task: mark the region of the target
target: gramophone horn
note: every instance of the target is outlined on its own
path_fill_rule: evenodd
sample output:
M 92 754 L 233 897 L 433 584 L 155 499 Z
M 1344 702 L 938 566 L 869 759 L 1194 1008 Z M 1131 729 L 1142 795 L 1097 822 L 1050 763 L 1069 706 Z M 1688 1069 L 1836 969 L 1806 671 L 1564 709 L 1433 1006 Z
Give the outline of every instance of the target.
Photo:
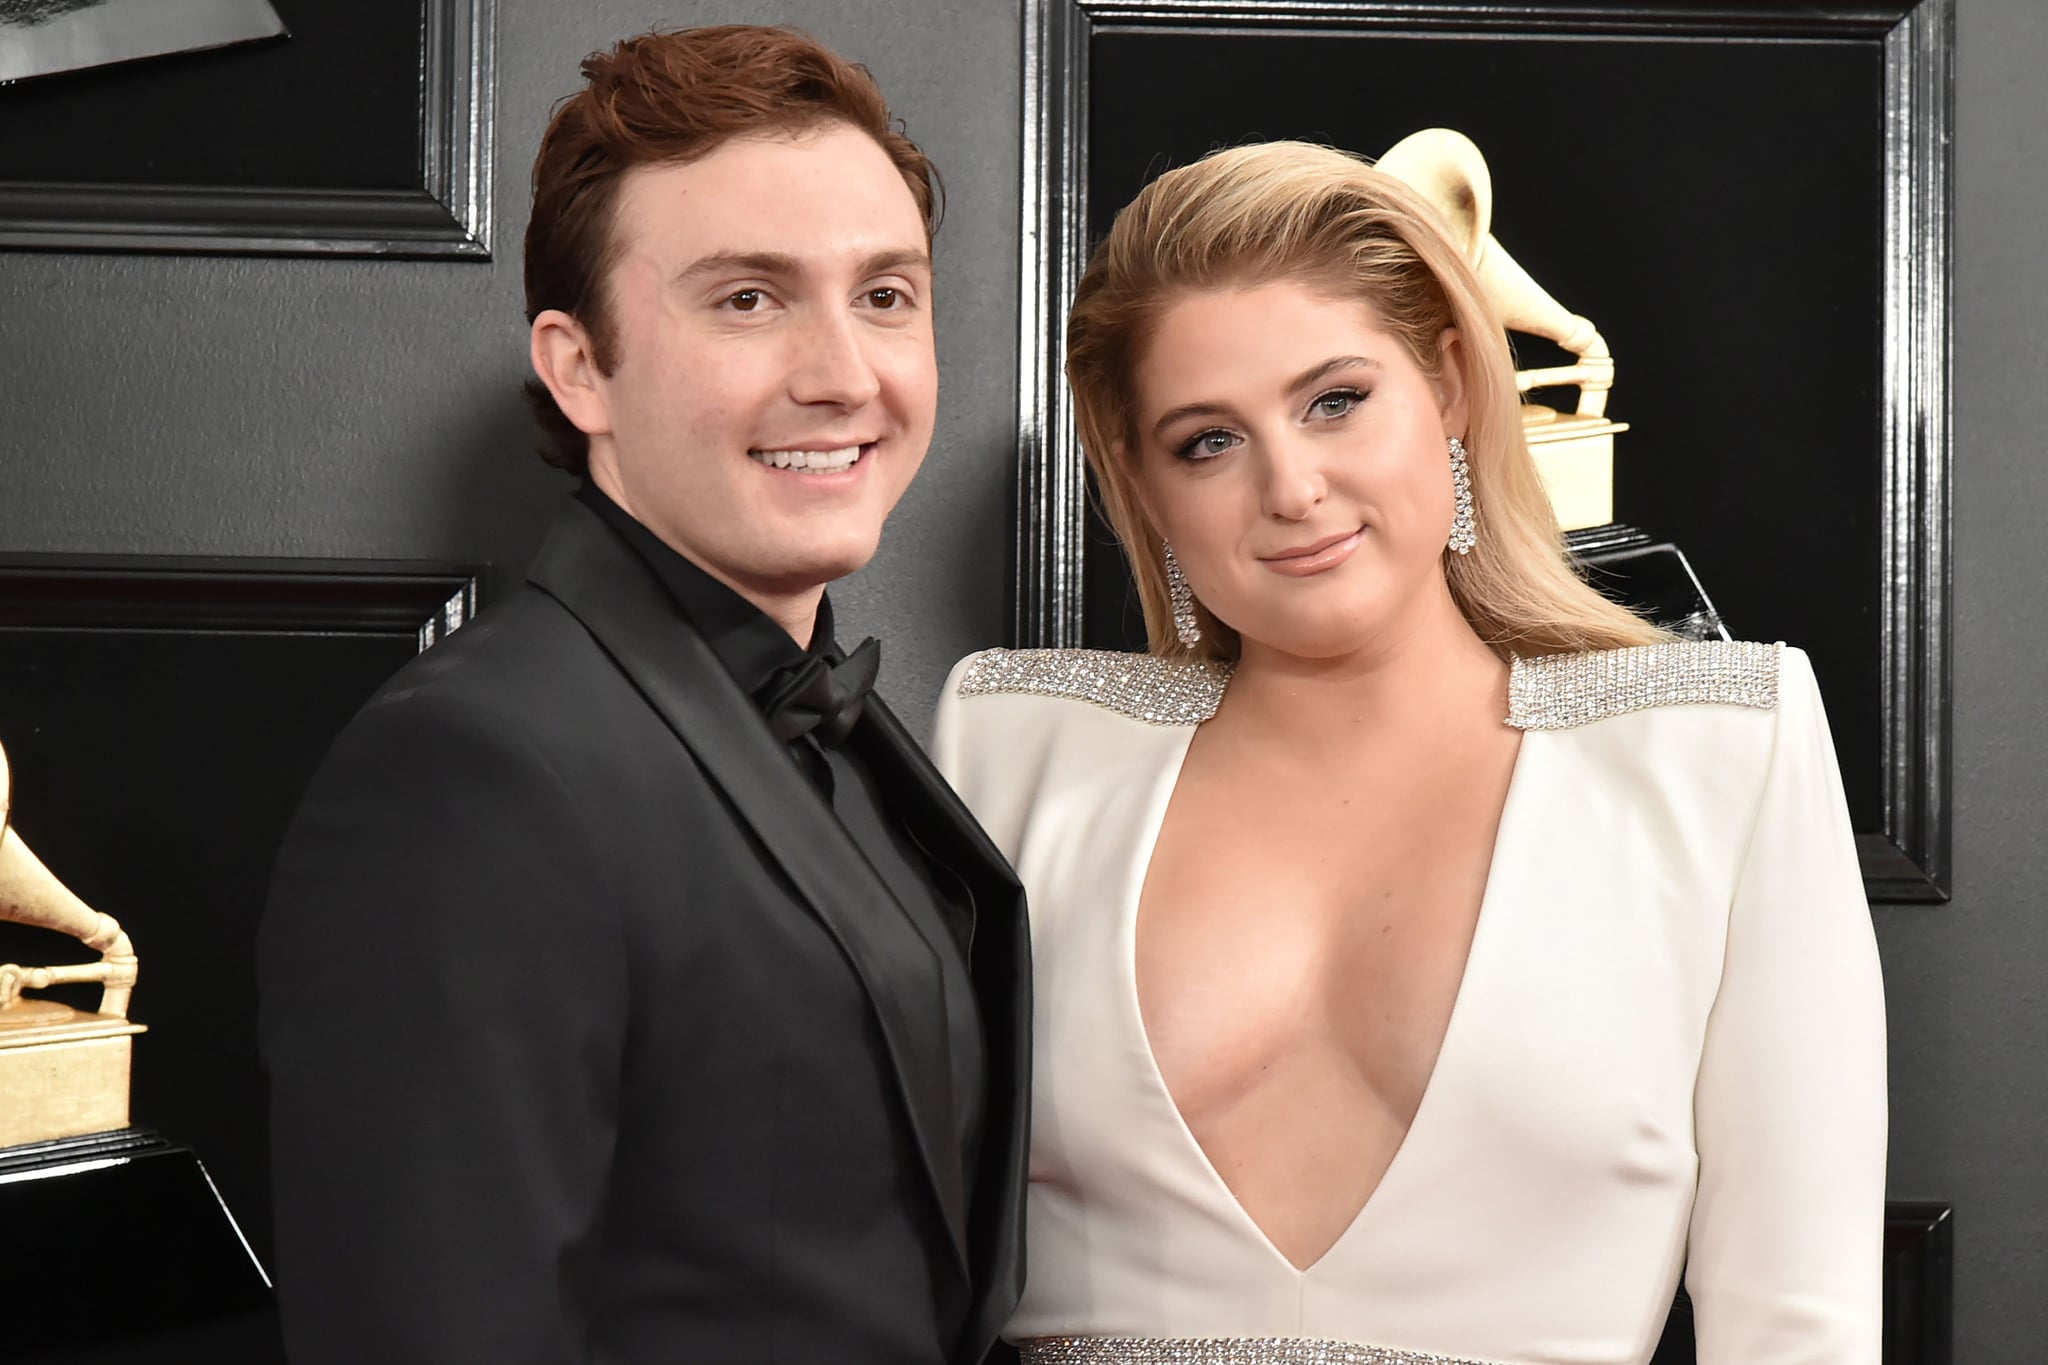
M 1489 170 L 1477 146 L 1466 135 L 1447 128 L 1423 129 L 1402 139 L 1377 160 L 1376 166 L 1421 193 L 1443 218 L 1453 242 L 1476 264 L 1491 230 L 1492 190 Z
M 129 938 L 114 918 L 90 908 L 41 863 L 10 825 L 10 775 L 4 752 L 0 747 L 0 919 L 65 933 L 103 954 L 101 962 L 89 965 L 25 969 L 25 983 L 34 988 L 70 981 L 98 982 L 104 987 L 100 1013 L 124 1018 L 137 976 L 137 959 Z
M 1546 381 L 1580 383 L 1579 414 L 1603 415 L 1607 391 L 1613 382 L 1610 350 L 1592 323 L 1561 305 L 1520 266 L 1490 232 L 1493 202 L 1490 174 L 1480 150 L 1464 135 L 1448 128 L 1424 129 L 1398 141 L 1377 163 L 1378 168 L 1416 189 L 1439 212 L 1453 243 L 1461 248 L 1506 328 L 1551 339 L 1580 360 L 1573 372 L 1528 372 Z

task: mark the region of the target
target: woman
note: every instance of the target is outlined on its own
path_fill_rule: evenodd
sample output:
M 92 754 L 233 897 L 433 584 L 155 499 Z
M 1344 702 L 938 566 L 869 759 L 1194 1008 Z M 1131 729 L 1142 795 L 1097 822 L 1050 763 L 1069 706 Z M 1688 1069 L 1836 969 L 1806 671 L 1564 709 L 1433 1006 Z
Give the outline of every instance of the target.
M 1152 652 L 993 651 L 962 662 L 940 706 L 937 757 L 1022 875 L 1032 904 L 1038 1024 L 1027 1291 L 1009 1334 L 1039 1362 L 1645 1362 L 1683 1274 L 1706 1365 L 1868 1365 L 1878 1359 L 1885 1094 L 1882 1005 L 1874 943 L 1827 726 L 1805 656 L 1775 645 L 1673 643 L 1573 575 L 1524 443 L 1506 340 L 1466 265 L 1412 191 L 1341 152 L 1285 142 L 1225 151 L 1158 179 L 1122 214 L 1078 287 L 1067 358 L 1083 445 L 1137 576 Z

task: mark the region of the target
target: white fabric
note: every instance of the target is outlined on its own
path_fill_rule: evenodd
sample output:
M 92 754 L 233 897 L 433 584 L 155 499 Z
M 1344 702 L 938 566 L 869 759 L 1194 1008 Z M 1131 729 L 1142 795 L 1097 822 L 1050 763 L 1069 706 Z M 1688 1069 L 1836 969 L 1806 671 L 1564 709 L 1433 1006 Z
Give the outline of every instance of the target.
M 1138 894 L 1194 726 L 1153 726 L 1085 701 L 1011 693 L 959 697 L 957 667 L 938 710 L 933 756 L 1019 871 L 1029 896 L 1035 964 L 1035 1076 L 1026 1294 L 1005 1335 L 1305 1336 L 1535 1365 L 1641 1365 L 1652 1353 L 1682 1269 L 1696 1305 L 1700 1365 L 1874 1365 L 1878 1361 L 1886 1103 L 1883 1007 L 1874 940 L 1827 723 L 1805 655 L 1785 649 L 1779 708 L 1672 705 L 1522 738 L 1470 956 L 1437 1065 L 1405 1142 L 1359 1217 L 1319 1262 L 1299 1272 L 1262 1236 L 1201 1153 L 1161 1082 L 1139 1016 L 1132 954 Z

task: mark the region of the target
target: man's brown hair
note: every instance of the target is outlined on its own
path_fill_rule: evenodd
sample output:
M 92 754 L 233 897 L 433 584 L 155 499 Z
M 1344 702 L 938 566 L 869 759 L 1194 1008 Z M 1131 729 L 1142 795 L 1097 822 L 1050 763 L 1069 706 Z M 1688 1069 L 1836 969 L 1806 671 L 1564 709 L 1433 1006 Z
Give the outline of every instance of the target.
M 805 131 L 831 122 L 849 126 L 874 138 L 900 171 L 932 233 L 941 213 L 937 175 L 926 155 L 900 130 L 867 68 L 841 58 L 802 32 L 786 27 L 728 25 L 646 34 L 587 57 L 581 67 L 586 86 L 559 105 L 542 140 L 533 171 L 532 209 L 525 240 L 524 274 L 528 323 L 547 309 L 574 315 L 589 333 L 598 370 L 609 375 L 616 363 L 616 338 L 606 283 L 619 248 L 613 230 L 619 186 L 635 166 L 688 163 L 743 135 Z M 544 384 L 531 378 L 524 388 L 540 429 L 542 457 L 552 465 L 581 475 L 588 467 L 588 439 L 561 411 Z

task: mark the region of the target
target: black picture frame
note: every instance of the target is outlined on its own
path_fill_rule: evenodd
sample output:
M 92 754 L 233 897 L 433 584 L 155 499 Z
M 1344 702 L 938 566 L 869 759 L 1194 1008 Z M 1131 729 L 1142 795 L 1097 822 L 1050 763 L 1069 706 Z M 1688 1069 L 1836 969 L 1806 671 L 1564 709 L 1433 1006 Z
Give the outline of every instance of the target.
M 1951 1205 L 1935 1201 L 1892 1200 L 1885 1207 L 1883 1250 L 1881 1365 L 1953 1365 L 1953 1221 Z M 1695 1321 L 1690 1297 L 1681 1289 L 1649 1365 L 1696 1365 Z
M 135 1040 L 131 1120 L 198 1154 L 260 1264 L 272 1265 L 266 1089 L 256 1047 L 257 927 L 277 843 L 319 761 L 345 722 L 397 668 L 468 621 L 477 612 L 482 566 L 443 562 L 42 555 L 0 555 L 0 735 L 12 766 L 12 825 L 45 864 L 87 903 L 119 919 L 141 958 L 131 1017 L 149 1028 Z M 108 1346 L 106 1360 L 190 1358 L 240 1365 L 281 1360 L 270 1308 L 178 1328 L 179 1352 L 140 1341 Z M 51 932 L 0 922 L 0 962 L 49 963 L 89 959 L 90 949 Z M 56 987 L 49 994 L 79 1008 L 96 1008 L 97 988 Z
M 1953 1365 L 1954 1220 L 1952 1206 L 1938 1201 L 1899 1200 L 1887 1203 L 1885 1234 L 1884 1323 L 1883 1358 L 1887 1365 Z
M 113 252 L 351 256 L 483 261 L 491 255 L 495 0 L 273 0 L 292 36 L 203 53 L 181 54 L 0 86 L 0 126 L 34 134 L 37 164 L 65 166 L 65 178 L 17 175 L 0 154 L 0 249 Z M 279 161 L 315 168 L 350 165 L 350 130 L 367 122 L 400 130 L 402 167 L 381 164 L 351 184 L 296 178 Z M 382 33 L 409 47 L 378 54 L 397 79 L 355 82 L 350 73 L 362 54 L 336 38 L 359 33 L 373 11 Z M 234 139 L 273 144 L 311 126 L 335 142 L 267 148 L 268 156 L 241 156 Z M 192 171 L 194 141 L 214 149 L 203 171 Z M 225 91 L 262 89 L 253 108 Z M 193 110 L 223 110 L 208 124 Z M 306 88 L 325 92 L 316 108 Z
M 1950 575 L 1953 0 L 1892 0 L 1888 3 L 1556 2 L 1469 3 L 1465 0 L 1027 0 L 1024 15 L 1023 251 L 1013 641 L 1024 648 L 1109 643 L 1089 624 L 1126 580 L 1091 501 L 1063 379 L 1064 315 L 1105 206 L 1091 202 L 1091 59 L 1100 41 L 1122 42 L 1129 74 L 1131 43 L 1217 39 L 1239 67 L 1256 59 L 1254 38 L 1301 36 L 1361 46 L 1416 39 L 1483 38 L 1542 41 L 1548 51 L 1615 42 L 1723 40 L 1729 53 L 1764 45 L 1797 55 L 1854 49 L 1870 61 L 1871 108 L 1857 112 L 1872 170 L 1867 250 L 1876 283 L 1864 307 L 1877 334 L 1868 359 L 1876 409 L 1858 416 L 1869 434 L 1836 454 L 1869 503 L 1868 552 L 1846 562 L 1854 583 L 1836 607 L 1868 640 L 1853 660 L 1817 658 L 1851 790 L 1865 888 L 1872 902 L 1942 902 L 1950 895 Z M 1189 108 L 1217 88 L 1162 57 L 1151 93 L 1170 108 Z M 1828 690 L 1830 669 L 1868 690 Z M 1680 543 L 1706 575 L 1709 594 L 1716 585 L 1695 544 Z M 1298 135 L 1268 127 L 1244 127 L 1241 138 Z M 1134 99 L 1127 80 L 1114 93 L 1126 111 Z

